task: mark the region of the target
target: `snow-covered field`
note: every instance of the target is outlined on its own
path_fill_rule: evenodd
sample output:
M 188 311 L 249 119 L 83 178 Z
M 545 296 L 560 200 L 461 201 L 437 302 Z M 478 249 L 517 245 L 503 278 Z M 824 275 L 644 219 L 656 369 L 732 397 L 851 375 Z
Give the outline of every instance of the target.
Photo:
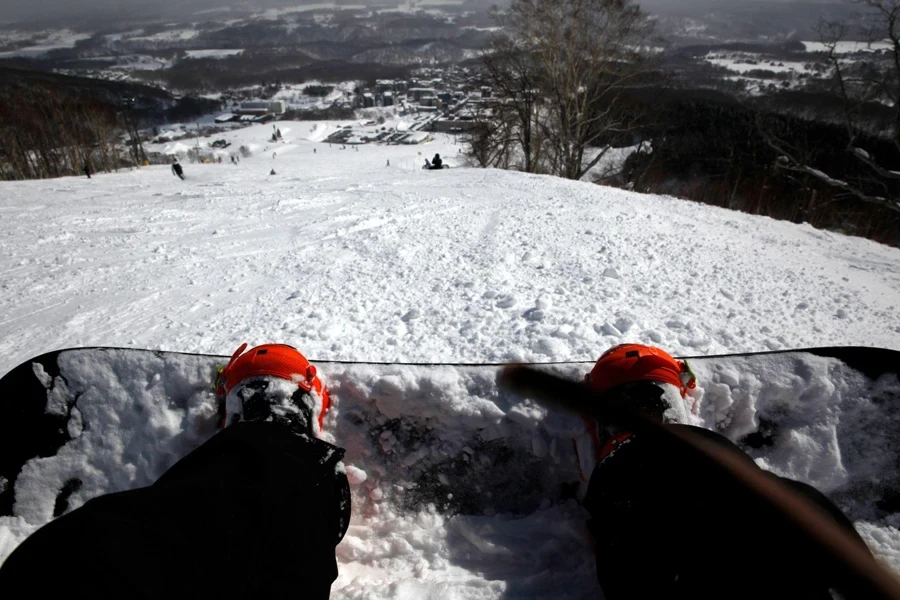
M 51 30 L 26 37 L 38 43 L 6 52 L 0 52 L 0 58 L 27 57 L 33 58 L 42 56 L 53 50 L 72 48 L 80 41 L 90 38 L 91 34 L 77 33 L 67 29 Z M 22 37 L 20 31 L 0 32 L 0 42 L 7 43 L 13 43 Z
M 679 354 L 759 350 L 842 343 L 900 348 L 900 251 L 868 241 L 673 199 L 648 196 L 552 178 L 489 170 L 451 169 L 438 173 L 420 171 L 423 160 L 438 151 L 451 165 L 460 162 L 451 138 L 419 147 L 365 146 L 344 150 L 319 142 L 336 127 L 326 123 L 276 122 L 287 142 L 272 144 L 272 124 L 218 135 L 257 154 L 239 164 L 185 165 L 187 181 L 181 183 L 164 166 L 93 177 L 3 184 L 3 270 L 1 371 L 42 350 L 74 345 L 109 344 L 222 353 L 245 340 L 291 341 L 321 359 L 444 361 L 592 359 L 613 342 L 632 341 L 658 343 Z
M 841 54 L 849 54 L 861 52 L 881 52 L 890 50 L 892 46 L 889 41 L 876 42 L 872 43 L 865 42 L 845 41 L 837 42 L 836 49 L 836 53 Z M 803 43 L 807 52 L 819 53 L 820 52 L 827 52 L 827 47 L 823 42 L 815 41 L 804 41 Z
M 128 38 L 128 41 L 159 42 L 165 42 L 184 41 L 194 39 L 199 35 L 199 31 L 195 29 L 172 29 L 146 36 L 142 35 Z
M 185 53 L 188 58 L 224 58 L 239 55 L 243 53 L 244 49 L 206 49 L 202 50 L 190 50 Z
M 676 354 L 689 355 L 824 345 L 867 345 L 900 349 L 900 250 L 856 238 L 669 198 L 644 195 L 543 176 L 464 168 L 450 136 L 422 146 L 364 146 L 342 150 L 321 141 L 341 123 L 281 122 L 284 143 L 271 144 L 272 124 L 216 135 L 255 153 L 237 164 L 186 165 L 183 183 L 164 166 L 78 178 L 0 184 L 0 373 L 43 351 L 70 346 L 109 345 L 227 354 L 243 343 L 286 342 L 318 360 L 462 362 L 594 360 L 606 347 L 628 341 L 657 344 Z M 352 453 L 362 447 L 338 426 L 335 435 L 349 446 L 348 463 L 366 466 L 370 481 L 353 484 L 361 501 L 348 537 L 338 550 L 342 573 L 334 589 L 334 598 L 507 597 L 556 597 L 567 576 L 575 578 L 572 597 L 597 596 L 581 510 L 572 502 L 545 506 L 525 516 L 506 514 L 453 518 L 425 509 L 410 513 L 373 488 L 385 464 Z M 348 399 L 336 411 L 361 410 L 366 397 L 382 398 L 377 413 L 389 419 L 396 410 L 442 411 L 433 398 L 448 397 L 448 411 L 489 429 L 494 409 L 467 393 L 488 394 L 490 381 L 443 371 L 423 377 L 407 370 L 380 381 L 362 366 L 354 376 L 327 370 Z M 847 467 L 826 445 L 806 444 L 800 435 L 794 447 L 766 463 L 771 469 L 828 487 L 838 485 Z M 883 560 L 900 568 L 900 522 L 857 523 Z M 730 373 L 707 373 L 710 410 L 699 415 L 712 427 L 738 394 L 723 398 Z M 538 423 L 544 438 L 527 441 L 537 455 L 549 453 L 551 436 L 567 433 L 560 423 L 524 406 L 515 423 Z M 35 526 L 23 519 L 0 523 L 0 560 Z M 828 364 L 810 366 L 812 375 L 784 384 L 792 392 L 828 387 Z M 767 372 L 741 394 L 744 402 L 764 401 Z M 425 172 L 420 165 L 437 151 L 453 169 Z M 439 428 L 451 445 L 461 441 L 449 418 Z M 535 550 L 523 561 L 509 554 L 509 547 Z M 842 382 L 838 395 L 856 389 Z
M 287 86 L 277 92 L 271 99 L 284 101 L 290 109 L 304 110 L 317 108 L 322 109 L 329 107 L 336 101 L 344 97 L 346 93 L 353 93 L 353 89 L 357 86 L 357 82 L 330 83 L 313 80 L 296 85 Z M 308 96 L 303 91 L 306 87 L 323 85 L 334 87 L 331 93 L 324 97 Z
M 731 71 L 739 73 L 745 73 L 750 71 L 759 70 L 771 71 L 775 73 L 799 73 L 810 72 L 806 63 L 785 61 L 778 61 L 761 59 L 757 56 L 756 58 L 710 54 L 703 58 L 706 61 L 714 65 L 723 67 Z
M 128 55 L 115 57 L 116 64 L 107 68 L 111 71 L 120 71 L 129 72 L 137 70 L 160 70 L 169 68 L 173 65 L 173 60 L 154 57 L 155 56 L 136 54 L 138 55 Z
M 265 19 L 276 20 L 290 14 L 313 11 L 332 10 L 358 10 L 365 9 L 365 5 L 361 4 L 357 5 L 343 3 L 339 4 L 332 2 L 312 2 L 296 6 L 280 8 L 267 9 L 254 15 Z
M 715 51 L 698 57 L 698 59 L 714 66 L 726 69 L 736 75 L 723 76 L 725 80 L 740 82 L 749 95 L 761 95 L 771 92 L 774 88 L 791 89 L 802 87 L 806 82 L 808 77 L 817 78 L 825 78 L 831 69 L 825 64 L 820 63 L 814 56 L 810 56 L 810 62 L 787 61 L 758 53 L 731 51 Z

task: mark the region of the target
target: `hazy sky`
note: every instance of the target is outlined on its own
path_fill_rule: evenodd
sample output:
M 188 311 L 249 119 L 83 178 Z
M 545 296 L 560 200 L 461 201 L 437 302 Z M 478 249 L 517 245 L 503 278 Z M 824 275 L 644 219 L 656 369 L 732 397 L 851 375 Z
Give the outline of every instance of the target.
M 250 0 L 229 2 L 228 0 L 0 0 L 0 21 L 12 21 L 42 19 L 54 19 L 70 17 L 84 17 L 100 14 L 110 17 L 146 16 L 180 14 L 188 17 L 198 11 L 232 5 L 239 7 L 257 7 L 266 8 L 276 6 L 312 4 L 326 3 L 322 0 Z
M 245 8 L 256 7 L 291 6 L 327 3 L 327 0 L 114 0 L 0 0 L 0 22 L 67 19 L 72 17 L 86 19 L 101 15 L 104 21 L 134 17 L 169 17 L 175 14 L 190 18 L 197 11 L 230 6 Z M 839 3 L 841 0 L 637 0 L 651 12 L 657 7 L 677 6 L 682 10 L 693 5 L 704 10 L 738 4 L 761 4 L 765 2 L 796 3 L 806 2 L 823 3 Z M 374 0 L 378 4 L 397 4 L 400 0 Z M 482 0 L 485 7 L 495 4 L 497 0 Z M 354 0 L 354 3 L 367 3 L 372 0 Z

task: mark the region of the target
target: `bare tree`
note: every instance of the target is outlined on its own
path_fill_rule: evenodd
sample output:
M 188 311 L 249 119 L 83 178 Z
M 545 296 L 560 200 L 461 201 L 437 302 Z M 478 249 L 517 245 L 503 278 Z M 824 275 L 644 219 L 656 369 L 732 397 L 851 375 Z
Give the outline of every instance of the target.
M 473 111 L 473 126 L 468 136 L 468 156 L 474 165 L 484 168 L 509 168 L 515 151 L 517 126 L 505 111 L 506 105 L 496 100 L 480 103 Z
M 543 169 L 566 178 L 579 179 L 604 158 L 606 150 L 588 151 L 593 146 L 609 148 L 609 140 L 636 129 L 637 116 L 625 106 L 628 91 L 646 83 L 646 75 L 654 70 L 660 41 L 654 37 L 654 22 L 631 0 L 514 0 L 501 19 L 505 37 L 495 43 L 485 62 L 491 82 L 519 112 L 519 135 L 527 170 Z M 534 149 L 542 154 L 542 161 L 534 161 Z
M 530 49 L 519 40 L 505 35 L 494 37 L 488 50 L 481 58 L 492 85 L 492 93 L 495 97 L 492 104 L 493 116 L 498 124 L 490 127 L 505 133 L 500 136 L 492 136 L 492 140 L 503 145 L 508 153 L 510 137 L 515 141 L 515 148 L 521 156 L 521 170 L 531 173 L 537 170 L 539 149 L 536 145 L 537 116 L 536 107 L 541 95 L 538 89 L 539 68 Z M 495 18 L 502 23 L 504 19 L 503 13 L 495 12 Z
M 97 100 L 66 93 L 50 87 L 35 86 L 10 89 L 0 95 L 0 179 L 29 179 L 81 174 L 87 166 L 90 171 L 104 170 L 108 171 L 118 167 L 118 152 L 119 134 L 111 107 Z
M 842 46 L 854 27 L 848 23 L 825 21 L 819 23 L 818 32 L 831 68 L 834 92 L 840 97 L 842 104 L 840 119 L 846 138 L 847 159 L 855 168 L 856 176 L 842 177 L 816 168 L 804 148 L 768 132 L 766 138 L 769 144 L 779 155 L 777 166 L 784 170 L 802 173 L 839 190 L 836 199 L 848 199 L 882 206 L 900 213 L 900 165 L 896 164 L 896 157 L 900 155 L 900 0 L 848 0 L 867 9 L 858 28 L 866 35 L 868 45 L 888 43 L 886 56 L 872 52 L 870 61 L 855 63 L 844 59 Z M 868 117 L 873 102 L 890 106 L 892 119 L 885 127 Z M 888 141 L 893 150 L 890 154 L 865 145 L 865 139 L 871 140 L 873 128 L 877 138 Z

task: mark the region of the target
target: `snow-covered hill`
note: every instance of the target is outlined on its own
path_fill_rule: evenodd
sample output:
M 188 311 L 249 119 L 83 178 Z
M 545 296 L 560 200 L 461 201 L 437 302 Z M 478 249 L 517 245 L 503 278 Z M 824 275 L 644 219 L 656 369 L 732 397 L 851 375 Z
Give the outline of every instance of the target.
M 238 164 L 185 165 L 186 181 L 177 180 L 165 166 L 84 178 L 0 184 L 0 373 L 46 350 L 70 346 L 114 345 L 227 354 L 241 343 L 286 342 L 314 359 L 448 362 L 593 360 L 609 346 L 628 341 L 657 344 L 676 354 L 708 354 L 822 345 L 858 344 L 900 349 L 900 251 L 868 241 L 669 198 L 643 195 L 544 176 L 465 168 L 451 137 L 420 146 L 330 146 L 321 140 L 340 123 L 278 123 L 286 142 L 270 143 L 271 124 L 219 135 L 255 153 Z M 442 514 L 421 512 L 411 515 L 388 503 L 362 518 L 338 553 L 344 570 L 333 597 L 423 597 L 446 586 L 462 598 L 497 598 L 509 593 L 554 596 L 561 584 L 552 574 L 508 588 L 504 579 L 524 576 L 522 570 L 502 557 L 486 572 L 476 552 L 494 553 L 491 539 L 555 535 L 567 545 L 588 548 L 582 530 L 560 531 L 552 523 L 577 524 L 581 516 L 573 504 L 546 507 L 531 516 L 453 521 L 452 534 L 467 539 L 474 553 L 449 563 L 441 541 L 449 530 Z M 900 523 L 883 523 L 867 537 L 892 564 L 900 565 Z M 28 525 L 0 525 L 0 560 L 29 529 Z M 589 555 L 566 566 L 584 582 L 592 580 Z M 437 172 L 419 169 L 437 151 L 453 168 Z M 576 588 L 574 596 L 590 596 L 596 589 Z M 430 577 L 427 587 L 416 578 L 424 572 Z M 547 564 L 539 555 L 528 569 Z
M 103 344 L 226 353 L 245 340 L 291 342 L 316 358 L 394 361 L 591 360 L 611 344 L 628 341 L 656 343 L 680 355 L 836 344 L 858 344 L 900 349 L 900 251 L 868 241 L 674 199 L 642 195 L 549 177 L 460 167 L 438 172 L 419 170 L 425 158 L 439 151 L 451 165 L 460 163 L 452 138 L 421 146 L 362 146 L 357 150 L 318 143 L 333 124 L 278 123 L 287 143 L 269 143 L 271 125 L 221 135 L 258 153 L 238 164 L 185 165 L 187 181 L 178 181 L 165 166 L 110 175 L 2 184 L 0 261 L 4 274 L 0 304 L 0 370 L 7 370 L 29 355 L 64 346 Z

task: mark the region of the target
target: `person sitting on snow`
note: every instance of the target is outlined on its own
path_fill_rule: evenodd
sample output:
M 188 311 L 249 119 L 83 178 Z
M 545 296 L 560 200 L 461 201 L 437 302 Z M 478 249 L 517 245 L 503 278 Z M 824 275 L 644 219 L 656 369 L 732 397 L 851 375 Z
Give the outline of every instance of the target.
M 443 169 L 443 162 L 438 153 L 437 152 L 431 162 L 431 169 Z
M 580 463 L 594 463 L 583 505 L 591 515 L 589 527 L 596 541 L 597 576 L 606 600 L 645 598 L 679 598 L 695 600 L 721 598 L 759 599 L 778 598 L 831 599 L 832 573 L 822 568 L 822 561 L 798 550 L 797 542 L 772 525 L 770 519 L 747 495 L 728 483 L 711 480 L 654 436 L 640 435 L 601 423 L 588 421 L 590 443 L 578 447 Z M 668 427 L 689 429 L 756 469 L 753 459 L 722 435 L 690 425 L 690 391 L 697 383 L 686 362 L 677 360 L 659 348 L 627 343 L 606 351 L 585 378 L 586 385 L 602 395 L 602 401 L 611 405 L 626 406 Z M 866 547 L 848 519 L 830 500 L 809 485 L 768 474 L 822 509 L 858 543 Z

